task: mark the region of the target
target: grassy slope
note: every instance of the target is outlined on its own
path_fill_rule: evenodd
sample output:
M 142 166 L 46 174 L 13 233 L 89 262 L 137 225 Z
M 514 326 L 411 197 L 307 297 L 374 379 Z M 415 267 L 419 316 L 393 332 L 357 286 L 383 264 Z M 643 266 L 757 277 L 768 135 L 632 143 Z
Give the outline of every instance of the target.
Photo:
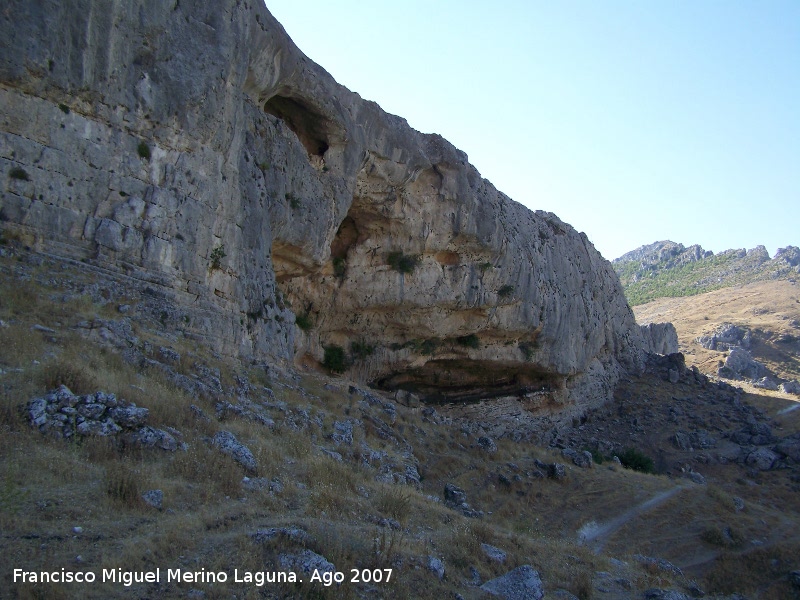
M 500 439 L 497 452 L 490 455 L 456 425 L 437 424 L 419 410 L 398 406 L 395 422 L 380 414 L 396 437 L 411 444 L 422 474 L 422 489 L 376 482 L 376 471 L 364 463 L 361 443 L 399 457 L 399 445 L 367 421 L 370 414 L 348 390 L 347 382 L 310 372 L 297 374 L 222 359 L 152 322 L 134 321 L 136 335 L 153 346 L 166 345 L 182 354 L 176 369 L 190 375 L 195 361 L 218 367 L 226 389 L 234 384 L 234 373 L 247 375 L 252 385 L 251 401 L 266 400 L 264 386 L 274 391 L 272 428 L 233 415 L 215 419 L 214 401 L 192 397 L 172 385 L 159 371 L 127 364 L 115 352 L 84 340 L 71 327 L 93 317 L 118 318 L 115 302 L 95 302 L 78 292 L 65 297 L 59 282 L 68 281 L 73 290 L 93 279 L 79 269 L 49 262 L 20 269 L 28 255 L 19 248 L 1 259 L 0 318 L 3 322 L 0 350 L 0 515 L 3 588 L 23 598 L 184 597 L 193 586 L 212 598 L 298 597 L 442 598 L 460 593 L 466 598 L 489 597 L 468 584 L 474 567 L 484 581 L 525 563 L 538 568 L 549 592 L 562 587 L 581 597 L 623 598 L 652 587 L 682 587 L 684 579 L 656 568 L 645 568 L 630 558 L 635 553 L 663 555 L 680 562 L 681 554 L 662 529 L 689 547 L 702 546 L 710 557 L 739 556 L 704 543 L 700 537 L 706 528 L 722 527 L 735 517 L 716 506 L 730 497 L 725 489 L 716 496 L 693 484 L 655 511 L 642 514 L 608 541 L 606 552 L 596 554 L 578 542 L 578 530 L 589 523 L 607 521 L 653 496 L 685 483 L 665 476 L 646 475 L 615 467 L 584 470 L 568 465 L 568 477 L 560 481 L 535 478 L 533 460 L 563 461 L 550 449 Z M 8 571 L 10 567 L 103 569 L 201 568 L 219 570 L 276 568 L 278 553 L 311 547 L 344 570 L 354 567 L 392 567 L 395 573 L 391 584 L 326 588 L 319 586 L 256 588 L 241 584 L 164 586 L 13 586 Z M 151 425 L 177 427 L 190 449 L 174 453 L 118 447 L 92 438 L 79 443 L 45 438 L 27 425 L 18 408 L 26 401 L 66 380 L 80 393 L 102 389 L 151 409 Z M 208 447 L 207 438 L 225 428 L 250 447 L 259 463 L 259 476 L 282 481 L 282 492 L 245 491 L 239 482 L 245 474 L 235 462 Z M 739 527 L 757 535 L 777 522 L 771 498 L 761 485 L 757 491 L 720 478 L 721 486 L 732 486 L 752 506 Z M 471 505 L 487 513 L 483 519 L 468 519 L 437 502 L 447 481 L 464 487 Z M 330 447 L 334 420 L 360 418 L 353 446 L 339 446 L 343 463 L 321 454 L 319 446 Z M 312 541 L 255 542 L 249 535 L 261 526 L 299 525 L 312 535 Z M 760 577 L 746 583 L 735 578 L 742 592 L 758 591 L 763 598 L 779 598 L 788 584 Z M 164 491 L 164 511 L 142 505 L 139 493 L 156 487 Z M 607 571 L 627 580 L 619 594 L 600 592 Z M 504 565 L 485 557 L 480 543 L 489 543 L 509 552 Z M 447 569 L 441 582 L 427 567 L 427 556 L 441 557 Z M 645 378 L 640 381 L 642 397 L 671 393 Z M 375 524 L 382 518 L 394 518 L 403 526 L 397 531 Z M 199 421 L 188 407 L 197 404 L 212 420 Z M 304 427 L 292 426 L 301 410 L 311 417 Z M 26 282 L 8 276 L 13 271 L 30 275 Z M 55 333 L 30 330 L 36 324 L 54 329 Z M 686 509 L 703 522 L 684 521 Z M 796 524 L 796 510 L 781 517 Z M 718 563 L 699 572 L 715 574 Z M 609 561 L 611 557 L 627 561 L 627 567 Z M 124 300 L 136 308 L 136 296 Z
M 779 276 L 784 278 L 788 276 L 778 274 L 779 265 L 774 260 L 759 265 L 753 256 L 738 257 L 735 251 L 729 251 L 696 261 L 670 267 L 666 260 L 642 270 L 640 261 L 628 261 L 614 264 L 614 268 L 619 276 L 629 302 L 633 306 L 641 305 L 661 297 L 683 297 L 701 294 L 719 289 L 761 281 L 769 281 Z

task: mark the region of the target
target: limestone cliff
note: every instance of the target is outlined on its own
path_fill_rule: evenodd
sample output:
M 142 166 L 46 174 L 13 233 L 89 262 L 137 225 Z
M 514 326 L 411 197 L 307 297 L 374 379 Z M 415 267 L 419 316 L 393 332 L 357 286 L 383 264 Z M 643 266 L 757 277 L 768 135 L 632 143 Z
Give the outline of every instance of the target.
M 318 364 L 326 347 L 338 346 L 350 353 L 349 376 L 386 389 L 403 388 L 440 402 L 515 397 L 530 409 L 602 403 L 622 370 L 641 366 L 642 337 L 613 270 L 586 238 L 549 212 L 530 211 L 499 192 L 470 165 L 466 155 L 439 136 L 422 134 L 341 86 L 301 52 L 260 2 L 73 0 L 61 3 L 9 0 L 0 20 L 6 50 L 0 56 L 0 161 L 3 228 L 35 232 L 41 251 L 77 259 L 142 282 L 191 312 L 192 317 L 172 325 L 212 343 L 220 352 Z

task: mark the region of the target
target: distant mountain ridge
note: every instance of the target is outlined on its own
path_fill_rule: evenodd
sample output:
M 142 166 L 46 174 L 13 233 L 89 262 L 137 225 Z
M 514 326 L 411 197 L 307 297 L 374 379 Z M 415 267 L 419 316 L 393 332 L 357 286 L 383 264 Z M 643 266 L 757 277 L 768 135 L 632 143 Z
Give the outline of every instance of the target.
M 619 276 L 629 302 L 633 306 L 646 303 L 659 297 L 680 297 L 694 295 L 726 287 L 759 281 L 782 279 L 793 280 L 800 277 L 800 248 L 793 246 L 779 249 L 772 259 L 764 246 L 760 245 L 750 250 L 740 249 L 727 250 L 718 254 L 705 250 L 699 245 L 688 246 L 666 240 L 637 248 L 612 261 L 612 266 Z

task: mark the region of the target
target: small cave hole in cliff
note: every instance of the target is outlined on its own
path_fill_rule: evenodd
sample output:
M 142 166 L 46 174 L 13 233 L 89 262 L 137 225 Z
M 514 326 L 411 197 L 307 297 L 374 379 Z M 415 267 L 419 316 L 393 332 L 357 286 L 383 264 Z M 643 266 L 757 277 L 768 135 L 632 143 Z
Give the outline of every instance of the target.
M 359 232 L 356 224 L 353 218 L 348 215 L 341 224 L 331 245 L 331 257 L 334 259 L 346 259 L 349 249 L 358 241 Z
M 278 95 L 269 99 L 264 105 L 264 111 L 284 121 L 289 128 L 294 132 L 309 154 L 313 156 L 323 157 L 329 146 L 329 135 L 330 125 L 329 120 L 301 99 Z

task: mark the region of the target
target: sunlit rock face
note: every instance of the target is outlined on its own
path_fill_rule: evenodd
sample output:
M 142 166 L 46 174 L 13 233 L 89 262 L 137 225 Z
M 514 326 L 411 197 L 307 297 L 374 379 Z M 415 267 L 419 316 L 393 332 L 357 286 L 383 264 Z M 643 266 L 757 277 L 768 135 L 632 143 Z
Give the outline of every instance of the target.
M 20 51 L 0 55 L 2 128 L 0 152 L 3 227 L 34 231 L 43 249 L 119 273 L 167 296 L 191 316 L 179 328 L 227 353 L 318 366 L 328 346 L 346 350 L 346 376 L 382 388 L 411 390 L 430 402 L 458 402 L 516 398 L 531 410 L 568 413 L 605 400 L 622 371 L 640 368 L 642 338 L 614 272 L 586 238 L 549 212 L 531 211 L 505 196 L 479 175 L 464 154 L 438 135 L 426 135 L 337 84 L 326 71 L 304 56 L 261 3 L 180 1 L 167 3 L 74 1 L 46 8 L 24 1 L 9 3 L 15 18 L 0 20 L 3 38 Z M 25 171 L 27 178 L 10 175 L 13 169 Z

